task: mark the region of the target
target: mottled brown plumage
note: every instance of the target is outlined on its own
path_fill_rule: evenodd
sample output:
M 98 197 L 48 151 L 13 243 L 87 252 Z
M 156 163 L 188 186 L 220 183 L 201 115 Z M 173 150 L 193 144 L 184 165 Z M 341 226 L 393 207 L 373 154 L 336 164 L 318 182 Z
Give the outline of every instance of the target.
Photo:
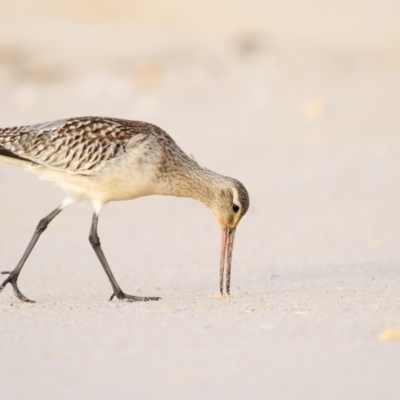
M 114 293 L 119 299 L 138 300 L 151 300 L 156 298 L 140 298 L 123 294 L 116 282 L 101 249 L 97 234 L 97 220 L 101 207 L 110 201 L 132 199 L 143 196 L 158 194 L 193 198 L 201 201 L 212 210 L 219 222 L 223 231 L 223 249 L 221 261 L 221 292 L 222 294 L 223 266 L 227 265 L 227 276 L 226 289 L 229 294 L 230 266 L 235 228 L 249 207 L 249 197 L 246 189 L 239 181 L 218 174 L 202 167 L 192 158 L 185 154 L 168 134 L 157 126 L 148 123 L 111 118 L 84 117 L 68 119 L 33 125 L 0 129 L 0 160 L 16 165 L 42 179 L 50 181 L 57 185 L 69 196 L 55 211 L 45 218 L 45 227 L 65 207 L 77 201 L 84 200 L 91 201 L 95 210 L 91 234 L 91 242 L 113 286 Z M 16 283 L 20 270 L 42 231 L 39 226 L 27 251 L 28 255 L 24 256 L 16 268 L 0 287 L 0 292 L 7 283 L 11 283 L 17 296 L 23 300 L 28 300 L 20 292 Z
M 72 173 L 90 175 L 100 170 L 109 161 L 121 156 L 134 146 L 145 140 L 150 136 L 154 136 L 159 139 L 166 134 L 157 127 L 148 123 L 108 118 L 82 117 L 84 118 L 75 118 L 28 126 L 9 128 L 0 128 L 0 146 L 18 156 L 31 161 L 32 163 Z M 172 144 L 172 139 L 168 137 Z

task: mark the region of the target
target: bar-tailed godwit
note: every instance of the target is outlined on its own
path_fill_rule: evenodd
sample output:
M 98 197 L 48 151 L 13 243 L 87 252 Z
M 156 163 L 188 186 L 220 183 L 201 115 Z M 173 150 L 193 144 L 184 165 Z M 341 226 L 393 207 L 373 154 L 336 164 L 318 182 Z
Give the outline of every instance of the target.
M 118 284 L 103 253 L 97 231 L 99 213 L 103 205 L 111 201 L 132 199 L 149 195 L 168 195 L 198 199 L 213 211 L 222 229 L 220 268 L 220 291 L 223 295 L 224 274 L 226 294 L 230 294 L 230 284 L 232 253 L 236 226 L 249 208 L 249 198 L 247 190 L 238 180 L 218 174 L 202 167 L 192 158 L 185 154 L 168 134 L 158 127 L 149 123 L 110 118 L 88 117 L 67 119 L 27 126 L 4 128 L 0 128 L 0 160 L 15 165 L 40 178 L 54 183 L 66 193 L 67 197 L 57 208 L 40 221 L 26 250 L 14 270 L 2 273 L 9 275 L 0 286 L 0 293 L 9 282 L 12 286 L 15 294 L 22 301 L 31 302 L 18 288 L 17 281 L 20 273 L 28 257 L 42 233 L 53 219 L 66 207 L 78 201 L 90 201 L 93 206 L 93 217 L 89 240 L 112 285 L 113 291 L 110 301 L 114 296 L 121 300 L 134 301 L 159 300 L 159 297 L 142 297 L 125 294 Z

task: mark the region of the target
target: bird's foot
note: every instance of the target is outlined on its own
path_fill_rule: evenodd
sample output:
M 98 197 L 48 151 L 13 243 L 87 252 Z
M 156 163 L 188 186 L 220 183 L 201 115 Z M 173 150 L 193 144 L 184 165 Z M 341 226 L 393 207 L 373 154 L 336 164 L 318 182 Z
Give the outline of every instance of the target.
M 115 293 L 110 297 L 110 301 L 113 300 L 114 297 L 116 297 L 120 300 L 127 301 L 127 302 L 146 301 L 157 301 L 161 299 L 161 297 L 147 297 L 135 296 L 126 294 L 121 291 L 122 292 L 116 293 Z
M 9 276 L 8 278 L 4 280 L 0 287 L 0 293 L 9 282 L 13 287 L 13 290 L 16 297 L 22 301 L 24 302 L 31 303 L 36 303 L 25 296 L 22 294 L 17 285 L 18 275 L 14 274 L 13 273 L 8 271 L 3 271 L 5 272 L 1 272 L 1 274 L 8 274 Z

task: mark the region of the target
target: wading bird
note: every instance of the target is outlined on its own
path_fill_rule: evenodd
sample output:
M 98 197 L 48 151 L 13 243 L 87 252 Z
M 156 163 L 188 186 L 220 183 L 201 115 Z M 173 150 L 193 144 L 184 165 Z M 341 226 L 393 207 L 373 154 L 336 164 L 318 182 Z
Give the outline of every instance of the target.
M 142 297 L 125 294 L 118 284 L 103 253 L 97 231 L 99 213 L 103 205 L 111 201 L 132 199 L 149 195 L 167 195 L 193 198 L 202 202 L 213 211 L 222 229 L 222 237 L 220 263 L 220 291 L 223 295 L 223 284 L 225 275 L 225 290 L 229 296 L 233 244 L 236 226 L 249 208 L 249 198 L 247 190 L 238 180 L 218 174 L 202 167 L 194 160 L 183 152 L 169 135 L 158 127 L 149 123 L 109 118 L 87 117 L 60 120 L 22 127 L 0 128 L 0 160 L 21 168 L 37 177 L 54 183 L 66 193 L 67 197 L 58 207 L 40 221 L 26 250 L 14 270 L 1 273 L 9 275 L 0 286 L 0 293 L 7 284 L 11 284 L 15 294 L 21 301 L 32 302 L 19 291 L 17 283 L 19 275 L 27 259 L 39 238 L 48 225 L 63 209 L 78 201 L 90 201 L 94 210 L 89 240 L 110 281 L 113 291 L 111 298 L 116 297 L 121 300 L 134 301 L 159 300 L 159 297 Z

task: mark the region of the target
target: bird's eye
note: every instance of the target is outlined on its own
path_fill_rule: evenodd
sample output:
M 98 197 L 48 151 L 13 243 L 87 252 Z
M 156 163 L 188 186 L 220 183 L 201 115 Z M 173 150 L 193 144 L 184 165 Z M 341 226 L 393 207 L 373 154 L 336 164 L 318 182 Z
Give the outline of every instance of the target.
M 235 213 L 239 211 L 240 207 L 238 205 L 234 204 L 233 204 L 232 208 Z

